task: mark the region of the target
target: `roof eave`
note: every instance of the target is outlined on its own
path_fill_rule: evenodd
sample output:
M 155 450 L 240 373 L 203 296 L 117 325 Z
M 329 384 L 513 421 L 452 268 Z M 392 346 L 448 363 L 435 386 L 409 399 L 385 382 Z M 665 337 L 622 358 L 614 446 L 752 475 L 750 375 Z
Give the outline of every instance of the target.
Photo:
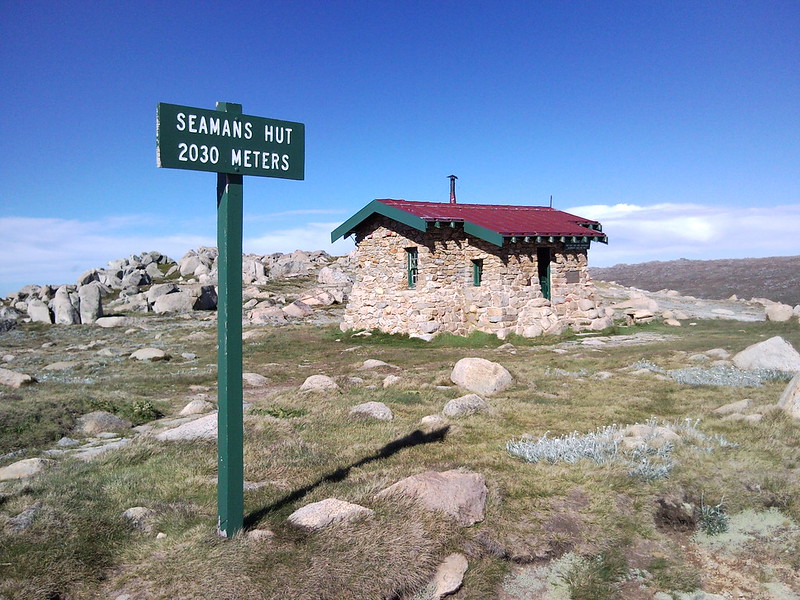
M 346 236 L 353 232 L 355 228 L 367 219 L 374 214 L 379 214 L 409 226 L 423 232 L 427 231 L 427 222 L 423 219 L 407 212 L 384 204 L 378 200 L 373 200 L 331 233 L 331 241 L 332 243 L 341 237 Z

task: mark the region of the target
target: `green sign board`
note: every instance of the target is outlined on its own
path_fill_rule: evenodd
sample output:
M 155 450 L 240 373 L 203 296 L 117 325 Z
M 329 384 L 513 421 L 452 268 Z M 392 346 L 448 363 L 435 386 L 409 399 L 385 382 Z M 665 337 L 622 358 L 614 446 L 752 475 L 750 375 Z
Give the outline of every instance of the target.
M 217 172 L 218 297 L 218 532 L 225 537 L 231 538 L 243 527 L 244 513 L 243 413 L 242 374 L 242 267 L 243 175 L 251 175 L 300 180 L 304 178 L 305 124 L 243 115 L 241 104 L 217 102 L 217 111 L 160 103 L 157 109 L 157 165 L 161 167 Z
M 305 150 L 305 128 L 303 123 L 284 121 L 221 111 L 195 108 L 159 102 L 157 109 L 157 163 L 159 167 L 206 171 L 236 175 L 249 175 L 299 180 L 304 179 Z

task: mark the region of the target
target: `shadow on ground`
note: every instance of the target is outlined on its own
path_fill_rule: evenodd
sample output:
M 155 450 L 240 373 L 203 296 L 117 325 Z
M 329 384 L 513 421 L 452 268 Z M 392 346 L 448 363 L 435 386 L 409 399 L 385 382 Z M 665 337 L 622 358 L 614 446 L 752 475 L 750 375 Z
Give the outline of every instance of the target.
M 244 529 L 251 529 L 272 512 L 277 511 L 301 499 L 319 486 L 325 483 L 336 483 L 345 480 L 349 475 L 352 469 L 360 467 L 375 461 L 385 459 L 404 449 L 426 444 L 444 441 L 449 430 L 449 426 L 425 434 L 420 430 L 416 430 L 409 434 L 385 445 L 375 453 L 347 466 L 338 469 L 321 477 L 314 482 L 292 492 L 275 502 L 260 509 L 253 511 L 244 517 Z

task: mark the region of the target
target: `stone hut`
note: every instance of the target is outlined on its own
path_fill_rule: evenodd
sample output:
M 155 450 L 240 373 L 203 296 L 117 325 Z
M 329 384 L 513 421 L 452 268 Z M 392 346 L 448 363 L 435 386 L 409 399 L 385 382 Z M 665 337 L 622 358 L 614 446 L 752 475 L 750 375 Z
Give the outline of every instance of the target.
M 612 324 L 610 314 L 596 305 L 595 290 L 588 272 L 587 253 L 592 241 L 607 243 L 607 238 L 598 222 L 547 207 L 499 205 L 457 204 L 451 187 L 451 203 L 422 202 L 387 199 L 374 200 L 332 232 L 331 239 L 355 235 L 355 283 L 347 305 L 342 330 L 378 329 L 390 333 L 403 333 L 428 339 L 442 331 L 464 336 L 476 330 L 493 333 L 502 339 L 512 333 L 528 337 L 560 333 L 567 329 L 602 329 Z

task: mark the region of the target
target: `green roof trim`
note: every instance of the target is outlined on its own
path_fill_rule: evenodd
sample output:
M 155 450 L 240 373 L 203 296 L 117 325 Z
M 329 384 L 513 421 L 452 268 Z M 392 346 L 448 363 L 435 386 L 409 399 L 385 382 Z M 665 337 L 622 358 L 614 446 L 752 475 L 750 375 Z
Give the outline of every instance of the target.
M 409 213 L 387 205 L 377 200 L 374 200 L 360 210 L 331 233 L 331 241 L 332 243 L 341 237 L 345 236 L 352 232 L 358 225 L 374 214 L 379 214 L 387 217 L 423 232 L 427 231 L 427 224 L 425 220 Z
M 488 242 L 496 246 L 501 247 L 503 246 L 504 238 L 501 234 L 489 229 L 468 221 L 464 221 L 464 231 L 468 234 Z

